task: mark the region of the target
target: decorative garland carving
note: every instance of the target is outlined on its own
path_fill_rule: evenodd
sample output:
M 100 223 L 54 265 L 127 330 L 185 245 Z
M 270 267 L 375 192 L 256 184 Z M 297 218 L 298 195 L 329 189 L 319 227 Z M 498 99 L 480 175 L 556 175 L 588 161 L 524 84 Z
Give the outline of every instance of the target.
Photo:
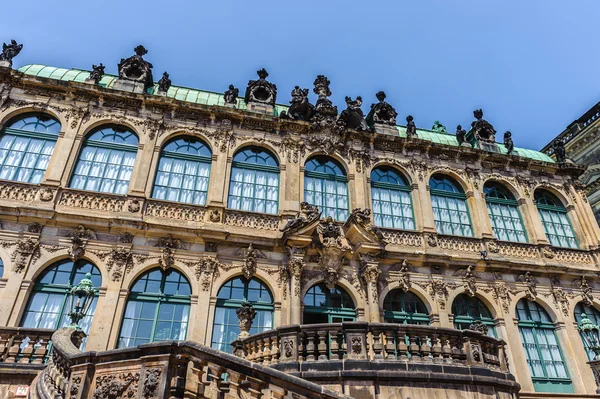
M 159 368 L 150 368 L 145 370 L 145 377 L 142 395 L 143 398 L 151 398 L 155 396 L 157 392 L 158 386 L 160 381 L 160 377 L 162 370 Z
M 221 265 L 219 261 L 214 257 L 207 257 L 197 262 L 195 266 L 195 275 L 198 281 L 202 280 L 201 281 L 202 291 L 209 291 L 211 281 L 214 282 L 218 278 L 220 274 L 219 269 Z
M 287 161 L 289 162 L 298 163 L 300 159 L 304 157 L 306 153 L 306 146 L 302 140 L 295 140 L 287 135 L 282 141 L 276 142 L 272 142 L 272 144 L 278 147 L 281 152 L 287 156 Z
M 130 372 L 128 373 L 122 373 L 107 375 L 97 376 L 95 383 L 96 388 L 93 394 L 93 399 L 116 399 L 125 397 L 126 398 L 134 398 L 137 393 L 140 376 L 139 372 L 134 373 Z
M 566 294 L 564 290 L 560 285 L 560 281 L 556 278 L 551 278 L 551 287 L 552 293 L 554 300 L 555 305 L 557 309 L 561 310 L 566 317 L 569 313 L 569 301 Z
M 512 300 L 511 295 L 515 295 L 516 291 L 508 286 L 505 281 L 496 281 L 493 287 L 492 296 L 496 302 L 498 304 L 502 306 L 504 313 L 509 314 Z

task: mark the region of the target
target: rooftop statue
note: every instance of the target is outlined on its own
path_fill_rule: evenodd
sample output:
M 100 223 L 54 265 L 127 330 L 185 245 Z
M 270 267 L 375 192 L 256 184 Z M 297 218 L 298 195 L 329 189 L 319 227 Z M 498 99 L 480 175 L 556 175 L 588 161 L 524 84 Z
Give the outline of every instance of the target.
M 467 134 L 466 130 L 463 129 L 461 125 L 458 125 L 456 129 L 456 139 L 460 147 L 465 142 L 466 132 Z
M 21 51 L 23 47 L 23 44 L 19 44 L 13 39 L 9 44 L 3 43 L 2 51 L 0 54 L 0 62 L 8 63 L 9 66 L 12 66 L 12 62 L 13 58 L 17 56 Z
M 100 81 L 104 75 L 105 66 L 101 63 L 98 65 L 92 65 L 92 71 L 89 76 L 88 80 L 93 80 L 95 84 L 99 84 Z
M 144 46 L 139 45 L 134 49 L 135 55 L 134 55 L 126 59 L 121 59 L 121 61 L 118 65 L 118 69 L 119 79 L 127 80 L 143 84 L 145 90 L 154 85 L 154 82 L 152 72 L 153 65 L 142 58 L 148 53 Z
M 385 101 L 386 95 L 384 91 L 380 91 L 375 95 L 379 102 L 371 105 L 371 109 L 369 113 L 366 118 L 368 126 L 372 127 L 376 124 L 383 124 L 392 126 L 396 126 L 396 117 L 398 114 L 394 108 L 394 107 Z
M 447 133 L 447 131 L 446 127 L 437 120 L 434 122 L 431 130 L 437 132 L 443 133 Z
M 237 99 L 239 94 L 239 89 L 235 88 L 233 84 L 230 84 L 228 89 L 224 94 L 224 100 L 225 104 L 231 104 L 235 105 L 237 103 Z
M 416 136 L 417 135 L 416 130 L 416 126 L 414 122 L 414 116 L 410 115 L 406 117 L 407 124 L 406 127 L 406 132 L 407 138 L 411 138 Z
M 276 101 L 277 89 L 276 85 L 266 80 L 269 74 L 263 67 L 262 69 L 256 72 L 260 79 L 256 80 L 250 80 L 247 87 L 245 95 L 245 103 L 257 103 L 266 104 L 274 106 Z
M 163 93 L 167 93 L 169 89 L 171 86 L 171 80 L 168 73 L 164 71 L 163 75 L 159 81 L 157 82 L 158 86 L 158 92 Z
M 356 100 L 352 100 L 351 97 L 346 96 L 345 100 L 347 107 L 340 115 L 339 119 L 345 126 L 347 128 L 360 131 L 365 131 L 369 129 L 364 118 L 364 114 L 361 108 L 362 104 L 362 97 L 357 95 Z
M 315 107 L 309 103 L 308 97 L 309 89 L 300 89 L 299 86 L 295 86 L 291 93 L 292 99 L 290 102 L 291 105 L 288 111 L 288 114 L 292 119 L 304 121 L 309 121 L 315 111 Z
M 334 106 L 331 101 L 327 97 L 331 96 L 331 92 L 329 87 L 330 81 L 323 75 L 318 75 L 314 82 L 314 87 L 313 92 L 318 95 L 318 99 L 315 107 L 318 115 L 322 116 L 331 116 L 336 117 L 338 113 L 337 106 Z
M 567 160 L 566 156 L 566 152 L 563 140 L 561 139 L 557 139 L 552 143 L 552 147 L 555 155 L 557 163 L 565 163 Z
M 494 143 L 496 131 L 492 125 L 483 118 L 483 110 L 479 109 L 472 112 L 477 121 L 472 121 L 472 128 L 474 132 L 475 138 L 479 141 L 490 143 Z
M 504 144 L 506 148 L 507 152 L 506 155 L 512 155 L 512 153 L 514 149 L 514 143 L 512 139 L 512 134 L 510 131 L 506 131 L 504 134 Z

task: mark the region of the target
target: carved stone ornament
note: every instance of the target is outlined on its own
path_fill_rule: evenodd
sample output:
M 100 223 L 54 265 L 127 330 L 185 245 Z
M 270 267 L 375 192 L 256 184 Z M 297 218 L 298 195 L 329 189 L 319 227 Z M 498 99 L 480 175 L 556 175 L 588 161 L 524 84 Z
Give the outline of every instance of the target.
M 514 295 L 516 293 L 513 289 L 509 288 L 505 281 L 501 281 L 495 283 L 493 288 L 492 295 L 496 302 L 502 306 L 504 313 L 509 314 L 512 300 L 511 295 Z
M 555 156 L 557 163 L 565 163 L 567 160 L 565 147 L 564 143 L 562 139 L 555 139 L 552 144 L 553 152 Z
M 126 59 L 122 59 L 118 65 L 118 71 L 119 79 L 143 84 L 144 91 L 153 86 L 154 82 L 152 74 L 152 64 L 144 60 L 142 57 L 148 53 L 144 46 L 139 45 L 134 49 L 135 55 L 134 55 Z
M 341 113 L 339 117 L 339 122 L 346 128 L 359 131 L 364 131 L 368 130 L 367 124 L 364 118 L 364 114 L 361 108 L 362 104 L 362 97 L 357 95 L 356 100 L 352 100 L 350 97 L 346 96 L 345 100 L 347 108 L 343 111 Z
M 68 253 L 72 261 L 75 262 L 78 260 L 82 259 L 85 254 L 85 252 L 88 240 L 77 237 L 71 237 L 71 247 L 68 249 Z
M 68 232 L 67 233 L 67 237 L 77 238 L 89 240 L 89 239 L 96 240 L 97 240 L 97 238 L 96 234 L 92 229 L 86 228 L 82 225 L 78 225 L 78 227 Z
M 507 151 L 506 155 L 512 155 L 512 153 L 514 149 L 514 143 L 512 139 L 512 134 L 509 130 L 504 133 L 504 145 Z
M 140 211 L 141 207 L 141 201 L 137 199 L 130 199 L 128 203 L 128 211 L 132 213 L 136 213 Z
M 158 387 L 160 382 L 161 368 L 150 368 L 145 370 L 145 376 L 142 394 L 142 398 L 152 398 L 156 396 Z
M 119 281 L 123 275 L 130 272 L 134 267 L 134 259 L 133 254 L 130 249 L 123 247 L 117 249 L 113 249 L 109 254 L 106 261 L 106 265 L 108 273 L 112 272 L 111 277 L 112 281 Z
M 160 238 L 155 246 L 162 248 L 161 255 L 159 259 L 159 264 L 162 270 L 166 270 L 174 265 L 175 260 L 174 257 L 174 250 L 179 249 L 185 248 L 185 244 L 179 239 L 174 239 L 170 233 L 167 237 Z
M 300 296 L 301 286 L 301 276 L 304 269 L 305 265 L 304 261 L 300 258 L 290 258 L 288 268 L 290 276 L 293 276 L 296 281 L 293 294 L 298 297 Z
M 208 257 L 203 259 L 198 262 L 195 269 L 195 273 L 197 280 L 201 281 L 202 291 L 209 291 L 211 282 L 215 280 L 220 275 L 219 268 L 221 265 L 217 259 L 213 257 Z
M 97 376 L 95 383 L 96 388 L 92 397 L 94 399 L 109 399 L 130 398 L 134 398 L 137 393 L 140 376 L 139 372 L 131 372 L 127 373 L 109 374 L 107 375 Z
M 446 307 L 446 302 L 448 298 L 449 294 L 448 290 L 449 284 L 444 281 L 440 279 L 432 279 L 429 285 L 430 289 L 430 293 L 432 297 L 436 298 L 438 303 L 439 303 L 440 309 L 444 310 Z
M 285 358 L 289 358 L 293 356 L 294 350 L 294 341 L 291 339 L 286 339 L 282 341 L 283 349 L 283 353 Z
M 352 220 L 357 224 L 361 226 L 368 232 L 374 235 L 383 242 L 387 241 L 383 233 L 380 228 L 373 223 L 372 218 L 372 214 L 371 209 L 367 208 L 363 209 L 359 208 L 356 208 L 351 211 L 350 218 Z
M 339 271 L 336 269 L 331 268 L 323 271 L 323 280 L 327 288 L 331 289 L 335 288 L 336 285 L 339 280 Z
M 553 250 L 551 247 L 547 246 L 546 246 L 542 248 L 542 253 L 544 257 L 549 259 L 553 259 L 555 255 Z
M 172 82 L 168 73 L 165 71 L 162 76 L 161 79 L 157 82 L 158 88 L 158 93 L 164 93 L 166 94 L 171 86 Z
M 250 80 L 247 87 L 245 95 L 245 103 L 257 103 L 266 104 L 274 106 L 276 102 L 277 90 L 276 85 L 266 80 L 269 74 L 263 67 L 261 70 L 257 71 L 258 80 Z
M 351 348 L 353 353 L 357 355 L 361 354 L 363 346 L 362 341 L 362 337 L 358 336 L 352 336 L 351 339 Z
M 54 191 L 49 188 L 44 188 L 40 190 L 40 192 L 39 197 L 41 201 L 46 202 L 52 201 L 52 200 L 54 197 Z
M 315 111 L 315 107 L 309 102 L 308 98 L 309 88 L 302 89 L 298 86 L 295 86 L 291 93 L 292 99 L 290 102 L 290 106 L 287 115 L 291 118 L 297 120 L 305 121 L 309 121 L 313 115 Z
M 438 245 L 437 235 L 433 234 L 427 234 L 427 239 L 426 237 L 427 244 L 428 246 L 433 247 L 437 247 Z
M 98 85 L 105 73 L 105 66 L 101 63 L 98 65 L 92 65 L 92 71 L 88 79 L 94 82 L 94 84 Z
M 417 137 L 416 125 L 414 121 L 414 117 L 412 115 L 408 115 L 406 118 L 407 125 L 406 126 L 406 134 L 407 138 Z
M 526 284 L 526 296 L 528 300 L 533 301 L 537 298 L 537 283 L 534 278 L 528 270 L 525 274 L 519 276 L 518 280 Z
M 480 332 L 485 335 L 489 334 L 488 333 L 488 326 L 485 324 L 480 320 L 476 320 L 471 324 L 469 325 L 468 329 Z
M 447 128 L 442 124 L 441 124 L 439 120 L 435 120 L 431 129 L 432 131 L 440 133 L 447 133 Z
M 465 291 L 469 296 L 474 297 L 477 290 L 476 279 L 473 265 L 470 265 L 466 268 L 459 272 L 459 273 L 463 275 L 463 287 Z
M 368 261 L 363 260 L 364 267 L 361 271 L 361 276 L 371 291 L 372 295 L 371 299 L 373 303 L 378 303 L 378 282 L 381 271 L 376 263 L 372 263 Z
M 314 82 L 314 87 L 313 92 L 319 96 L 315 106 L 315 111 L 310 120 L 312 133 L 309 137 L 309 144 L 328 154 L 343 148 L 345 144 L 346 133 L 343 124 L 337 121 L 338 110 L 328 98 L 331 94 L 329 87 L 330 81 L 323 75 L 318 75 Z
M 592 289 L 587 280 L 585 276 L 582 276 L 581 281 L 580 279 L 579 287 L 581 291 L 581 294 L 584 304 L 588 306 L 592 306 L 594 298 L 592 293 Z
M 71 395 L 72 398 L 76 397 L 79 392 L 82 379 L 82 375 L 76 375 L 71 378 L 71 382 L 69 384 L 70 388 L 69 391 Z
M 492 125 L 487 121 L 483 117 L 483 113 L 482 109 L 479 109 L 472 112 L 476 120 L 472 122 L 472 129 L 474 133 L 475 138 L 479 141 L 490 143 L 494 143 L 496 131 Z
M 320 260 L 319 264 L 322 270 L 328 273 L 331 279 L 334 275 L 337 279 L 341 267 L 342 259 L 345 253 L 352 250 L 346 238 L 342 227 L 335 222 L 331 216 L 320 220 L 315 232 L 314 242 L 320 255 Z
M 41 224 L 37 222 L 35 222 L 28 225 L 27 230 L 29 233 L 40 234 L 41 234 L 42 231 L 44 226 Z
M 410 290 L 411 286 L 409 267 L 407 260 L 403 260 L 401 264 L 400 263 L 399 275 L 397 280 L 399 284 L 399 288 L 404 292 L 408 292 Z
M 134 237 L 131 233 L 125 232 L 123 233 L 121 233 L 118 238 L 118 242 L 125 243 L 132 243 Z
M 295 218 L 289 220 L 284 227 L 279 230 L 285 233 L 297 230 L 311 223 L 320 218 L 321 213 L 319 211 L 317 205 L 311 205 L 307 202 L 303 201 L 300 205 L 300 211 L 297 213 Z
M 566 293 L 560 285 L 560 281 L 556 278 L 551 278 L 551 285 L 552 293 L 556 307 L 562 311 L 565 316 L 568 316 L 569 312 L 569 301 Z
M 221 221 L 221 212 L 217 209 L 212 209 L 209 214 L 209 220 L 214 223 L 220 223 Z
M 250 336 L 249 332 L 252 326 L 254 319 L 256 315 L 256 311 L 250 303 L 244 302 L 240 308 L 236 309 L 236 314 L 238 318 L 238 322 L 240 331 L 238 338 L 242 339 Z
M 2 51 L 0 54 L 0 62 L 4 62 L 8 64 L 9 67 L 12 66 L 12 62 L 13 58 L 17 56 L 22 50 L 24 44 L 19 44 L 13 39 L 9 44 L 3 43 Z
M 380 124 L 384 125 L 395 126 L 396 124 L 396 118 L 398 114 L 395 109 L 395 108 L 385 101 L 386 95 L 384 91 L 379 91 L 376 96 L 379 102 L 371 105 L 371 109 L 369 113 L 366 118 L 368 126 L 372 127 L 376 124 Z
M 227 104 L 234 105 L 237 103 L 237 99 L 239 95 L 239 89 L 234 87 L 234 85 L 230 84 L 227 91 L 225 91 L 224 96 L 224 103 Z
M 32 263 L 39 259 L 40 255 L 40 246 L 39 241 L 29 238 L 18 241 L 16 244 L 16 247 L 12 254 L 11 259 L 13 263 L 13 270 L 18 273 L 19 273 Z
M 251 279 L 256 272 L 257 268 L 257 255 L 252 243 L 250 243 L 246 251 L 246 254 L 244 258 L 244 262 L 242 266 L 242 271 L 246 279 Z

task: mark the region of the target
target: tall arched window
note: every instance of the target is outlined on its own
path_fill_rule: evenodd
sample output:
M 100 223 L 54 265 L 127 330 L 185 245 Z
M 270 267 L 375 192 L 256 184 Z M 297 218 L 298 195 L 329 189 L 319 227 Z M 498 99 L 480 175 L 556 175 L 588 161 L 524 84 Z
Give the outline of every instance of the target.
M 411 199 L 410 188 L 406 179 L 390 167 L 378 167 L 371 172 L 371 186 L 372 202 L 374 222 L 377 226 L 400 229 L 415 230 L 414 216 Z
M 103 126 L 92 131 L 85 141 L 77 162 L 70 186 L 72 188 L 84 190 L 110 193 L 123 195 L 127 193 L 137 152 L 138 138 L 134 133 L 122 126 L 112 125 L 110 126 Z
M 328 157 L 318 156 L 306 161 L 305 168 L 304 200 L 310 204 L 317 205 L 322 213 L 323 217 L 332 216 L 335 220 L 344 221 L 348 218 L 349 203 L 347 182 L 348 182 L 346 174 L 340 164 Z
M 21 322 L 21 327 L 56 329 L 70 324 L 69 311 L 69 299 L 71 288 L 76 285 L 85 277 L 86 273 L 90 273 L 93 286 L 98 289 L 101 285 L 101 275 L 98 269 L 88 261 L 82 260 L 75 262 L 67 259 L 57 262 L 43 272 L 36 280 Z M 85 318 L 79 324 L 87 335 L 88 334 L 97 302 L 97 297 L 95 297 Z
M 0 148 L 0 179 L 38 184 L 42 180 L 55 146 L 61 126 L 57 120 L 45 114 L 36 113 L 21 115 L 7 123 L 1 131 Z
M 518 327 L 535 390 L 541 392 L 573 392 L 571 381 L 562 355 L 553 324 L 548 314 L 538 303 L 522 299 L 517 304 Z
M 164 271 L 160 269 L 154 269 L 144 274 L 137 279 L 130 290 L 120 332 L 118 346 L 119 348 L 135 346 L 151 342 L 170 340 L 185 340 L 187 332 L 190 306 L 191 289 L 188 280 L 178 271 L 171 269 Z
M 233 159 L 229 192 L 228 207 L 232 209 L 272 214 L 277 214 L 278 210 L 279 184 L 279 166 L 274 156 L 263 148 L 257 147 L 248 147 L 236 153 Z
M 435 225 L 438 233 L 443 234 L 465 236 L 472 236 L 473 232 L 465 194 L 459 184 L 449 177 L 437 174 L 431 177 L 429 183 Z
M 546 235 L 551 245 L 559 247 L 577 248 L 578 244 L 571 224 L 566 209 L 558 198 L 549 192 L 544 190 L 535 190 L 535 199 L 539 213 L 543 223 Z
M 527 242 L 527 237 L 521 216 L 518 208 L 518 204 L 512 193 L 503 186 L 495 182 L 486 182 L 484 186 L 484 190 L 489 217 L 491 219 L 494 236 L 499 240 L 521 242 Z
M 589 319 L 596 325 L 600 325 L 600 312 L 595 307 L 587 305 L 580 301 L 575 307 L 574 311 L 575 321 L 579 324 L 583 317 L 583 313 Z M 592 360 L 596 357 L 594 351 L 587 350 L 588 360 Z M 583 343 L 583 337 L 582 340 Z
M 383 308 L 384 310 L 384 322 L 391 323 L 427 325 L 430 324 L 427 308 L 423 302 L 418 296 L 411 292 L 404 292 L 399 289 L 394 289 L 387 294 L 384 300 Z
M 332 323 L 338 323 L 346 321 L 354 321 L 356 318 L 356 312 L 354 302 L 348 293 L 342 288 L 338 286 L 329 289 L 323 282 L 310 288 L 307 292 L 304 298 L 304 303 L 303 324 Z
M 226 282 L 220 289 L 218 293 L 212 334 L 211 347 L 226 352 L 231 352 L 230 343 L 237 339 L 240 332 L 236 310 L 241 307 L 244 302 L 249 302 L 257 312 L 249 334 L 254 334 L 272 329 L 273 327 L 273 314 L 274 308 L 272 295 L 267 286 L 261 281 L 255 278 L 248 280 L 243 277 L 236 277 Z
M 479 298 L 470 296 L 465 294 L 460 294 L 455 299 L 452 306 L 452 312 L 454 316 L 454 325 L 456 329 L 463 330 L 469 329 L 470 326 L 477 321 L 479 321 L 488 327 L 488 336 L 496 337 L 495 326 L 494 320 L 491 313 L 487 307 Z
M 162 150 L 155 179 L 152 197 L 158 199 L 201 205 L 206 204 L 211 163 L 211 152 L 204 142 L 192 137 L 179 137 L 167 143 Z

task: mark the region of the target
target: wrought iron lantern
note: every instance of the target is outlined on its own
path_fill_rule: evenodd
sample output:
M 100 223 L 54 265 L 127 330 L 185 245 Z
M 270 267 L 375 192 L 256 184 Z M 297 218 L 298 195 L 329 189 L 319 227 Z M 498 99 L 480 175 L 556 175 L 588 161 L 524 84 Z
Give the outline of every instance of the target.
M 70 298 L 70 311 L 68 314 L 71 320 L 70 328 L 81 330 L 81 328 L 78 324 L 87 314 L 93 301 L 94 296 L 96 295 L 96 291 L 91 280 L 91 273 L 86 273 L 85 277 L 74 287 L 71 289 Z
M 584 344 L 587 350 L 594 352 L 595 356 L 594 360 L 600 360 L 600 327 L 596 325 L 589 319 L 585 313 L 582 313 L 582 318 L 578 326 L 578 330 L 583 338 Z

